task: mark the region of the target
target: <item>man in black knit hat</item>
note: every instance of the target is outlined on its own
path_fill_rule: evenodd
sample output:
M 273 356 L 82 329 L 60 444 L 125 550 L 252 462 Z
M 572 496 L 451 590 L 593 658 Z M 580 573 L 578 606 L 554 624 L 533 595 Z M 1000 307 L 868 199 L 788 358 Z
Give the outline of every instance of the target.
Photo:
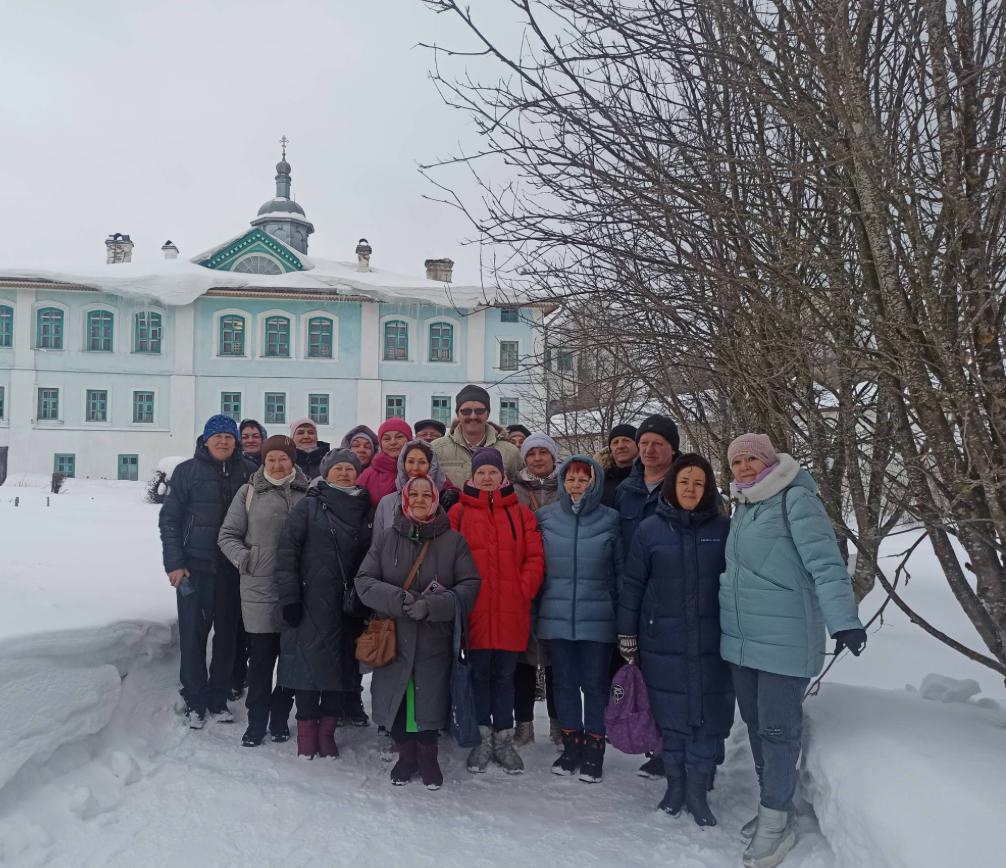
M 637 429 L 629 424 L 620 424 L 613 427 L 609 434 L 607 446 L 595 454 L 594 458 L 604 468 L 604 488 L 601 503 L 606 506 L 613 507 L 615 502 L 615 493 L 619 484 L 628 476 L 638 455 L 636 440 Z

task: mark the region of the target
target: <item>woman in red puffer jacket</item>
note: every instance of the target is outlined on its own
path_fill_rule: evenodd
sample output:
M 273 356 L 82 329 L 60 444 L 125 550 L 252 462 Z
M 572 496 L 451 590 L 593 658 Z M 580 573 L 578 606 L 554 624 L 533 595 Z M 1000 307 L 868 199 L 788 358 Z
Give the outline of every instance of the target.
M 469 618 L 472 673 L 481 742 L 468 757 L 468 771 L 482 773 L 494 759 L 510 774 L 523 772 L 523 763 L 513 744 L 514 673 L 519 656 L 526 649 L 530 633 L 532 603 L 543 581 L 544 555 L 541 534 L 533 513 L 519 502 L 512 486 L 504 478 L 502 455 L 493 448 L 475 449 L 472 459 L 472 478 L 465 484 L 460 501 L 450 511 L 451 526 L 466 538 L 482 580 L 479 596 Z

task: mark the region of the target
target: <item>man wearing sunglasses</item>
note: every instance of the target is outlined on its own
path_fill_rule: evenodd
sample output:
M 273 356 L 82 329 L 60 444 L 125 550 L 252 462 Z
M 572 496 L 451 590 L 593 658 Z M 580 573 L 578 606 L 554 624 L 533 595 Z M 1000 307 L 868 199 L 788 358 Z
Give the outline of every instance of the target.
M 472 452 L 479 447 L 488 447 L 497 450 L 503 458 L 505 474 L 508 479 L 514 479 L 521 466 L 520 452 L 507 439 L 505 430 L 489 420 L 490 397 L 487 391 L 480 386 L 468 384 L 457 395 L 455 401 L 457 415 L 448 433 L 433 442 L 432 447 L 437 456 L 441 467 L 453 484 L 460 488 L 470 479 Z

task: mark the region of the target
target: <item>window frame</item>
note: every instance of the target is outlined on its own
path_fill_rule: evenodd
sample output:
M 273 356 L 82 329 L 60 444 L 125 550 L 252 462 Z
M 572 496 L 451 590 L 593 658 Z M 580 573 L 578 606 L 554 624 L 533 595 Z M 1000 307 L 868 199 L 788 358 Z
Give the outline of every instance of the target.
M 85 423 L 101 424 L 107 424 L 109 421 L 109 389 L 97 389 L 85 388 L 84 401 L 84 419 Z M 96 396 L 103 395 L 103 419 L 91 418 L 92 395 Z
M 105 307 L 94 307 L 85 311 L 84 320 L 84 351 L 90 353 L 110 353 L 115 351 L 115 312 Z M 94 321 L 98 321 L 100 326 L 107 327 L 107 334 L 102 333 L 96 336 L 92 331 Z M 100 343 L 100 346 L 95 346 L 94 343 Z
M 275 312 L 268 312 L 262 315 L 262 358 L 277 359 L 289 359 L 293 357 L 293 326 L 291 317 L 285 313 Z M 270 326 L 280 323 L 285 324 L 285 352 L 270 352 Z M 282 332 L 276 338 L 277 351 L 282 349 Z
M 116 468 L 117 466 L 117 473 L 116 477 L 117 481 L 138 481 L 139 473 L 139 455 L 135 453 L 121 453 L 117 455 Z M 122 475 L 123 461 L 124 458 L 136 459 L 131 465 L 136 470 L 136 475 L 125 477 Z
M 60 473 L 66 478 L 75 478 L 76 470 L 75 465 L 76 453 L 54 453 L 53 473 Z M 60 462 L 68 460 L 70 467 L 68 472 L 64 469 L 60 469 Z
M 319 427 L 323 426 L 327 427 L 331 425 L 331 397 L 330 393 L 321 393 L 315 392 L 307 394 L 307 416 Z M 312 407 L 312 402 L 316 399 L 324 399 L 324 419 L 316 417 Z
M 520 403 L 519 398 L 500 398 L 499 424 L 505 428 L 511 425 L 520 424 Z M 513 413 L 512 417 L 505 414 L 505 410 Z
M 457 333 L 456 323 L 449 320 L 438 319 L 427 322 L 427 362 L 438 364 L 457 364 L 456 342 L 455 338 Z M 434 358 L 434 328 L 442 329 L 447 328 L 450 334 L 449 349 L 449 358 Z M 443 340 L 442 334 L 437 337 L 438 342 Z M 437 352 L 443 353 L 443 349 Z
M 147 389 L 140 389 L 136 390 L 132 390 L 132 424 L 137 425 L 151 425 L 156 424 L 156 408 L 157 404 L 155 391 Z M 137 412 L 141 409 L 141 405 L 139 396 L 149 396 L 149 419 L 139 418 L 147 414 Z
M 5 422 L 6 400 L 6 384 L 0 384 L 0 423 Z
M 445 396 L 435 395 L 431 397 L 431 418 L 441 422 L 449 428 L 453 419 L 454 414 L 451 408 L 451 396 Z M 442 417 L 438 413 L 436 404 L 439 400 L 445 402 L 446 416 Z
M 520 322 L 520 307 L 504 307 L 500 309 L 500 322 L 506 324 L 515 324 Z
M 397 317 L 391 317 L 383 321 L 381 335 L 381 357 L 383 362 L 406 362 L 410 360 L 411 337 L 410 332 L 410 324 L 405 318 Z M 404 355 L 400 357 L 389 357 L 388 352 L 388 331 L 390 326 L 394 326 L 399 324 L 404 328 L 405 342 L 404 351 Z M 400 351 L 401 347 L 396 347 L 396 350 Z
M 36 405 L 36 422 L 57 422 L 61 420 L 61 412 L 60 387 L 51 387 L 37 386 Z M 54 413 L 51 415 L 44 415 L 42 411 L 47 407 Z M 50 398 L 43 398 L 43 393 L 54 393 L 54 396 Z
M 152 310 L 143 310 L 134 314 L 133 346 L 133 352 L 146 355 L 161 355 L 163 351 L 164 329 L 164 316 L 160 311 Z M 141 323 L 145 317 L 147 321 L 145 325 L 146 337 L 141 339 Z M 141 340 L 147 343 L 148 349 L 141 348 Z M 156 316 L 156 325 L 151 321 Z M 156 341 L 156 349 L 151 347 Z M 153 335 L 156 330 L 156 339 Z
M 385 395 L 385 414 L 384 419 L 398 418 L 405 419 L 407 411 L 407 395 L 395 394 L 397 395 Z M 401 401 L 401 416 L 397 413 L 389 414 L 392 401 Z
M 502 371 L 518 371 L 520 368 L 520 341 L 516 339 L 500 339 L 499 344 L 498 369 Z M 512 366 L 504 363 L 511 360 L 504 358 L 504 349 L 512 347 L 513 354 L 512 361 Z
M 330 315 L 317 313 L 305 315 L 305 328 L 304 347 L 305 359 L 318 360 L 335 360 L 336 353 L 337 320 Z M 313 353 L 314 342 L 312 332 L 312 326 L 317 323 L 323 323 L 328 329 L 328 353 Z
M 15 310 L 13 306 L 5 303 L 0 303 L 0 349 L 13 349 L 14 345 L 14 324 Z
M 216 356 L 220 358 L 249 358 L 249 343 L 248 338 L 250 315 L 239 311 L 220 311 L 216 319 Z M 225 323 L 231 320 L 240 320 L 242 324 L 241 329 L 241 352 L 224 352 L 225 342 L 224 335 Z M 229 343 L 234 342 L 233 337 Z
M 35 312 L 35 350 L 48 351 L 65 351 L 65 344 L 67 313 L 64 308 L 50 304 L 46 304 L 37 308 Z M 58 346 L 48 346 L 42 341 L 43 331 L 43 317 L 47 314 L 58 314 Z M 48 328 L 52 329 L 52 322 Z
M 287 413 L 288 409 L 288 397 L 286 392 L 265 392 L 263 395 L 263 425 L 276 424 L 286 424 Z M 270 399 L 276 398 L 282 398 L 282 419 L 275 414 L 270 415 L 269 408 Z

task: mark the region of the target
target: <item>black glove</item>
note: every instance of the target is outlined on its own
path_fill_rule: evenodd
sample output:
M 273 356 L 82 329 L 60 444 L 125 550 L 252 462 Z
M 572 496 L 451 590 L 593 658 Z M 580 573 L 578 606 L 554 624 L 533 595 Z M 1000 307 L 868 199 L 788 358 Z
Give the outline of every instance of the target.
M 865 648 L 867 641 L 867 634 L 863 627 L 835 632 L 834 637 L 836 643 L 834 652 L 836 656 L 846 647 L 853 655 L 858 657 Z
M 416 598 L 411 596 L 402 604 L 403 612 L 411 619 L 417 621 L 422 621 L 428 618 L 430 610 L 428 600 L 422 597 Z
M 439 502 L 445 512 L 450 510 L 452 506 L 459 502 L 461 493 L 459 489 L 453 488 L 448 488 L 441 493 Z
M 303 618 L 303 606 L 301 602 L 293 602 L 282 607 L 282 617 L 284 622 L 291 628 L 297 628 L 300 624 Z
M 638 655 L 638 641 L 636 636 L 618 635 L 618 648 L 620 656 L 628 663 L 634 663 Z

